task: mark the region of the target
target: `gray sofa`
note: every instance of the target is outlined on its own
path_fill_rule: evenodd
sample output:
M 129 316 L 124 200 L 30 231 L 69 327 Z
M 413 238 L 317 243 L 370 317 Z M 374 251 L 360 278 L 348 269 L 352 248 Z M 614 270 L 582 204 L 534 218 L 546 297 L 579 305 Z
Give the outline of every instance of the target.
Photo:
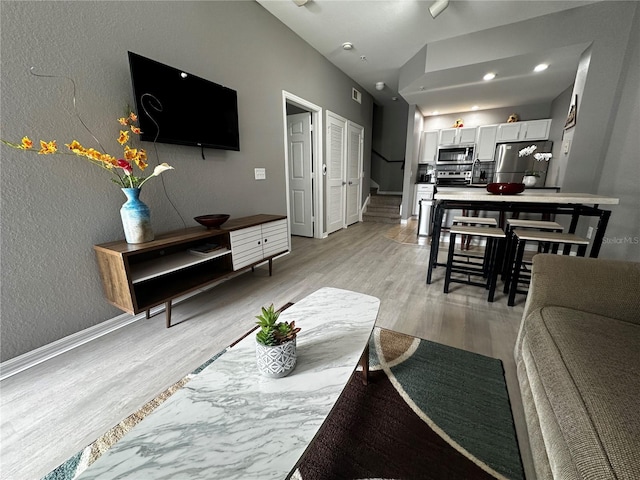
M 531 284 L 515 349 L 516 364 L 537 479 L 640 479 L 640 263 L 541 254 L 534 256 Z

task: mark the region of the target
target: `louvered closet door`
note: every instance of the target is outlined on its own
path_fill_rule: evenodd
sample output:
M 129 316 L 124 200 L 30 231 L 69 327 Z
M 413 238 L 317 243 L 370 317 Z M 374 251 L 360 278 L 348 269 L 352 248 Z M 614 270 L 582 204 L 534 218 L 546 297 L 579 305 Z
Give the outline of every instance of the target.
M 347 154 L 346 177 L 347 182 L 346 189 L 346 225 L 351 225 L 359 221 L 359 217 L 361 193 L 361 178 L 363 150 L 363 127 L 349 121 L 347 127 Z
M 346 190 L 345 171 L 345 157 L 346 153 L 345 146 L 346 126 L 347 120 L 331 112 L 327 112 L 327 146 L 326 175 L 327 233 L 331 233 L 345 227 L 345 194 Z

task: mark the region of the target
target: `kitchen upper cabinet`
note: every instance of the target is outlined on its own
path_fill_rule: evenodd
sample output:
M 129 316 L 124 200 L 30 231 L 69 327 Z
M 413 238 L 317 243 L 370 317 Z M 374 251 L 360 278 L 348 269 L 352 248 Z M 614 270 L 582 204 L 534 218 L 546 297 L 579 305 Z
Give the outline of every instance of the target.
M 425 131 L 422 135 L 421 148 L 419 160 L 419 164 L 435 163 L 435 159 L 438 145 L 439 135 L 439 131 Z
M 440 130 L 440 145 L 454 145 L 475 143 L 476 141 L 477 127 L 461 127 L 459 128 L 449 128 Z
M 529 121 L 525 122 L 525 130 L 523 133 L 523 140 L 547 140 L 549 137 L 550 128 L 551 124 L 551 119 L 544 119 L 542 120 Z
M 522 122 L 499 124 L 496 141 L 499 143 L 521 141 L 548 140 L 551 123 L 551 119 L 545 119 Z
M 498 125 L 486 125 L 478 127 L 477 142 L 477 159 L 481 161 L 493 161 L 495 149 L 498 129 Z

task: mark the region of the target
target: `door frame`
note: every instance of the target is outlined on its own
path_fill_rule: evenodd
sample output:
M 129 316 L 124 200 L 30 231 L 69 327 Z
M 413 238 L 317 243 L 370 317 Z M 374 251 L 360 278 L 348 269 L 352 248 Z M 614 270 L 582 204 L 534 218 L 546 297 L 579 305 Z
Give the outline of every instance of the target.
M 290 204 L 289 163 L 287 132 L 287 103 L 296 106 L 310 112 L 312 117 L 312 133 L 311 138 L 312 148 L 313 176 L 312 174 L 313 200 L 314 238 L 324 238 L 328 236 L 325 231 L 324 220 L 324 213 L 323 176 L 322 172 L 323 158 L 323 144 L 322 140 L 323 134 L 322 108 L 304 99 L 284 90 L 282 92 L 284 158 L 285 174 L 287 217 L 291 217 Z

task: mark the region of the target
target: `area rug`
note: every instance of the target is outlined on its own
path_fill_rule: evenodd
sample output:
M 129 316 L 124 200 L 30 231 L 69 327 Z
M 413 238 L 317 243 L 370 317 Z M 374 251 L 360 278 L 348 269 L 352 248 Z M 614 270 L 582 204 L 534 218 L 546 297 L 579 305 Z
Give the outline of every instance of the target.
M 501 361 L 495 359 L 390 331 L 376 328 L 370 344 L 371 379 L 368 385 L 363 385 L 359 377 L 353 377 L 314 441 L 309 447 L 292 478 L 296 480 L 387 479 L 523 479 L 524 475 Z
M 295 480 L 386 479 L 524 479 L 502 366 L 498 360 L 383 329 L 376 328 L 370 342 L 370 380 L 367 386 L 361 383 L 361 374 L 354 375 L 318 434 L 305 453 L 291 478 Z M 223 353 L 210 360 L 147 404 L 48 475 L 43 480 L 73 480 L 136 424 Z

